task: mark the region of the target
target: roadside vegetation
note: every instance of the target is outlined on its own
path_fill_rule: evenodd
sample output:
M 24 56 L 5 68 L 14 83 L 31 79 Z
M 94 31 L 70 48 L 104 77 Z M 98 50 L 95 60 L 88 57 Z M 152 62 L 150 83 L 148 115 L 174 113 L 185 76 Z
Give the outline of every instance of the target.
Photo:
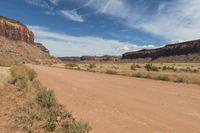
M 58 67 L 77 70 L 95 72 L 110 74 L 121 75 L 133 77 L 142 78 L 143 78 L 166 81 L 170 81 L 178 83 L 185 83 L 196 84 L 200 85 L 200 63 L 117 63 L 113 64 L 109 63 L 98 63 L 94 64 L 66 64 L 57 64 L 52 66 L 57 67 Z
M 40 132 L 45 133 L 49 132 L 58 133 L 88 133 L 91 129 L 88 123 L 82 120 L 76 121 L 71 112 L 65 110 L 64 107 L 58 104 L 53 91 L 44 87 L 37 79 L 37 75 L 35 71 L 23 65 L 19 65 L 11 68 L 10 71 L 11 77 L 7 83 L 3 83 L 7 85 L 3 87 L 0 86 L 1 92 L 2 94 L 5 90 L 4 98 L 9 91 L 13 92 L 8 94 L 15 100 L 10 101 L 13 109 L 9 111 L 9 116 L 7 113 L 5 119 L 11 123 L 13 123 L 9 125 L 15 132 L 35 133 Z M 3 131 L 7 132 L 10 130 L 5 128 Z M 9 97 L 5 103 L 9 104 Z

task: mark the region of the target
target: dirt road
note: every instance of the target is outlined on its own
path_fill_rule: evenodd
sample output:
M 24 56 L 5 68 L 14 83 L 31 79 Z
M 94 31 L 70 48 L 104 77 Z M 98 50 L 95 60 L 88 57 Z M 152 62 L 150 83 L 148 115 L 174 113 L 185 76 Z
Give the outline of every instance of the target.
M 67 106 L 67 109 L 70 109 L 77 118 L 81 118 L 88 121 L 92 125 L 93 129 L 92 133 L 200 133 L 200 86 L 158 81 L 145 79 L 140 79 L 129 77 L 110 75 L 86 72 L 77 71 L 39 66 L 30 65 L 38 74 L 39 78 L 44 85 L 54 90 L 57 97 L 60 103 Z

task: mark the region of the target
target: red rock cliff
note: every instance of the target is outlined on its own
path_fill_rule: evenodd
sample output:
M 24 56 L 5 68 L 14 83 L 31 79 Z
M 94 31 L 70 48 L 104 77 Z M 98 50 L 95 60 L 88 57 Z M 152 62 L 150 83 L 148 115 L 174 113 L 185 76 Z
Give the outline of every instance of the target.
M 9 39 L 14 40 L 20 40 L 30 44 L 33 44 L 34 42 L 34 35 L 32 31 L 31 31 L 24 25 L 20 22 L 18 21 L 12 20 L 8 18 L 0 16 L 0 36 L 3 36 Z

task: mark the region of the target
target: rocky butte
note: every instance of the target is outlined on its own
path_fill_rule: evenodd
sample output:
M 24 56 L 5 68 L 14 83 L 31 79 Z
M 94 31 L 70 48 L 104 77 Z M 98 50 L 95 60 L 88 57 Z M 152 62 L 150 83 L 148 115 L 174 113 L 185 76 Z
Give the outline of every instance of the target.
M 123 54 L 122 59 L 130 59 L 147 58 L 151 58 L 153 60 L 163 57 L 169 57 L 185 55 L 198 54 L 200 54 L 200 40 L 193 40 L 195 41 L 190 41 L 179 43 L 174 44 L 170 44 L 160 48 L 152 49 L 145 49 L 138 51 L 134 52 L 130 52 Z
M 15 20 L 12 20 L 8 18 L 0 16 L 0 35 L 12 40 L 19 40 L 23 41 L 27 43 L 34 44 L 34 35 L 32 31 L 31 31 L 24 25 L 20 22 Z
M 21 62 L 28 63 L 47 63 L 59 61 L 56 58 L 49 55 L 49 50 L 46 48 L 40 43 L 36 43 L 34 40 L 34 36 L 33 32 L 28 29 L 25 25 L 18 21 L 8 18 L 1 16 L 0 17 L 0 58 L 1 62 L 0 65 L 8 65 L 17 63 Z

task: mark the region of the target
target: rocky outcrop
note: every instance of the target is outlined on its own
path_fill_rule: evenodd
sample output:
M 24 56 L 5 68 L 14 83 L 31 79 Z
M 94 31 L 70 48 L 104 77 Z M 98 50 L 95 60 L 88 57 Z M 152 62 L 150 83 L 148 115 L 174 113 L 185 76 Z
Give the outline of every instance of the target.
M 20 40 L 30 44 L 33 44 L 34 42 L 34 36 L 33 32 L 29 30 L 26 26 L 21 23 L 21 22 L 14 20 L 4 17 L 0 16 L 0 36 L 3 36 L 9 39 L 14 40 Z
M 183 55 L 193 54 L 200 53 L 200 40 L 196 40 L 192 41 L 189 41 L 181 43 L 165 45 L 167 46 L 155 49 L 145 49 L 138 51 L 134 52 L 130 52 L 123 54 L 122 59 L 130 59 L 147 58 L 151 58 L 153 60 L 162 57 L 176 56 Z
M 3 17 L 0 16 L 0 65 L 11 65 L 21 63 L 32 63 L 45 64 L 49 64 L 57 62 L 59 62 L 59 60 L 49 54 L 49 50 L 46 48 L 40 43 L 38 43 L 34 42 L 34 36 L 33 32 L 28 29 L 25 25 L 18 21 Z
M 34 43 L 36 46 L 37 47 L 42 51 L 49 54 L 49 50 L 44 46 L 42 45 L 44 44 L 38 43 Z

